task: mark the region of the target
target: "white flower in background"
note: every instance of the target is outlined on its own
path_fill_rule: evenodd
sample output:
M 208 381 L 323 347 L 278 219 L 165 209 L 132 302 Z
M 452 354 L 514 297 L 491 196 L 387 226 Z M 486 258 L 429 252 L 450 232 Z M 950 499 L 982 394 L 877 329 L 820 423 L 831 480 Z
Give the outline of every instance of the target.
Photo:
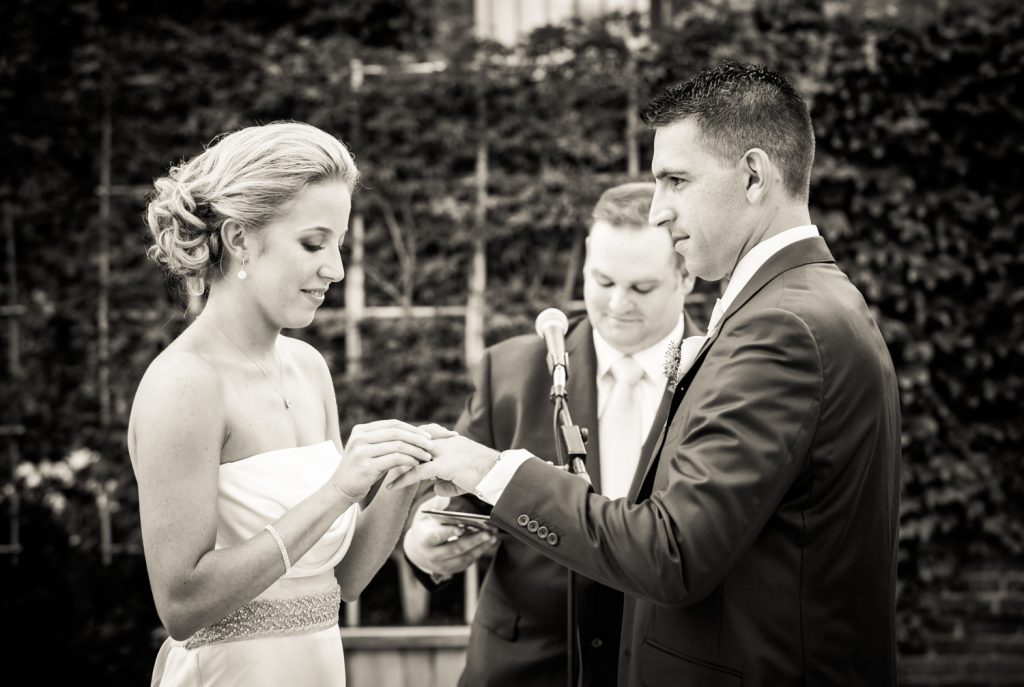
M 73 471 L 78 472 L 99 461 L 100 457 L 96 451 L 86 448 L 78 448 L 71 452 L 65 460 L 68 465 Z
M 24 483 L 25 487 L 29 489 L 34 489 L 40 485 L 42 481 L 42 477 L 34 464 L 29 462 L 22 462 L 15 468 L 14 475 L 15 479 L 20 480 Z
M 39 466 L 39 471 L 43 477 L 53 479 L 60 482 L 65 486 L 70 486 L 74 481 L 74 473 L 67 463 L 63 461 L 53 462 L 44 459 Z
M 43 500 L 44 504 L 52 510 L 55 515 L 61 515 L 66 507 L 67 501 L 64 495 L 58 492 L 50 492 L 45 495 Z
M 66 486 L 71 486 L 74 482 L 74 473 L 70 467 L 66 462 L 61 461 L 56 463 L 55 464 L 55 472 L 57 479 L 61 481 Z

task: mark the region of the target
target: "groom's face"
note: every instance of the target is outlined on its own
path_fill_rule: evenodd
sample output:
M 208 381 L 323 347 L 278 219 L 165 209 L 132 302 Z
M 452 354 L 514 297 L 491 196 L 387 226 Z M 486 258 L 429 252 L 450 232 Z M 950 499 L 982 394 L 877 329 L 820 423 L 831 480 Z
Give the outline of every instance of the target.
M 656 129 L 652 169 L 657 183 L 650 215 L 651 224 L 667 228 L 671 234 L 675 250 L 683 256 L 688 270 L 696 276 L 709 281 L 718 280 L 732 272 L 751 233 L 745 214 L 748 208 L 744 191 L 746 180 L 739 164 L 731 165 L 723 162 L 707 146 L 692 118 Z

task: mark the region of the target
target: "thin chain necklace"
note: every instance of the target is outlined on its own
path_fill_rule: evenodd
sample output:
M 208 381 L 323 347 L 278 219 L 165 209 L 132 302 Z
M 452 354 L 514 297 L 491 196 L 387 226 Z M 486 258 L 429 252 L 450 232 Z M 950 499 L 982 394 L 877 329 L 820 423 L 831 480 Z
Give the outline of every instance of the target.
M 201 319 L 213 326 L 215 330 L 231 343 L 258 369 L 282 400 L 286 410 L 290 410 L 291 404 L 289 400 L 262 366 L 257 363 L 248 353 L 213 321 L 205 318 L 198 317 L 197 320 Z M 275 357 L 278 362 L 281 381 L 283 386 L 283 365 L 275 349 Z

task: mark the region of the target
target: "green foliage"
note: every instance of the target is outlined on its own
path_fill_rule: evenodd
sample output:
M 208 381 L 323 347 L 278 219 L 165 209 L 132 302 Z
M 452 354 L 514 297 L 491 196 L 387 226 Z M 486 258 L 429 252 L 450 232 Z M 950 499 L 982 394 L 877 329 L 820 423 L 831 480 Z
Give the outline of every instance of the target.
M 899 375 L 904 426 L 903 510 L 901 520 L 901 638 L 904 650 L 921 650 L 932 617 L 919 596 L 977 557 L 1019 558 L 1024 547 L 1021 408 L 1024 379 L 1024 290 L 1021 280 L 1024 20 L 1018 3 L 1006 0 L 960 5 L 914 26 L 849 14 L 840 3 L 793 3 L 787 12 L 731 11 L 726 3 L 696 3 L 672 24 L 650 35 L 639 17 L 615 17 L 542 29 L 514 49 L 474 42 L 435 22 L 413 2 L 332 3 L 296 0 L 266 12 L 243 0 L 208 8 L 192 1 L 145 13 L 123 4 L 37 2 L 6 5 L 0 16 L 6 53 L 0 61 L 0 111 L 8 125 L 0 135 L 0 186 L 9 189 L 17 235 L 19 300 L 29 307 L 22 324 L 22 378 L 0 380 L 0 392 L 29 431 L 20 443 L 27 462 L 56 464 L 78 447 L 94 448 L 102 458 L 81 474 L 114 488 L 118 540 L 137 539 L 133 483 L 123 436 L 132 395 L 145 366 L 183 327 L 180 303 L 144 255 L 143 200 L 138 194 L 115 197 L 111 218 L 113 430 L 99 428 L 97 393 L 97 168 L 104 88 L 112 95 L 113 183 L 141 187 L 224 130 L 284 117 L 308 121 L 340 135 L 352 145 L 365 182 L 354 203 L 366 218 L 369 304 L 451 305 L 465 303 L 470 241 L 476 230 L 474 173 L 479 142 L 487 142 L 488 342 L 528 330 L 531 316 L 574 280 L 569 257 L 599 191 L 625 179 L 629 88 L 641 104 L 662 87 L 724 57 L 764 62 L 791 76 L 812 106 L 819 148 L 812 185 L 812 213 L 842 267 L 864 293 L 885 336 Z M 297 333 L 323 351 L 335 373 L 343 429 L 382 416 L 453 422 L 468 388 L 463 361 L 461 319 L 366 324 L 363 377 L 346 378 L 343 328 L 326 322 Z M 59 517 L 42 491 L 26 490 L 26 545 L 64 556 L 96 551 L 95 524 L 86 524 L 92 491 L 51 483 L 71 504 Z M 391 68 L 353 91 L 349 68 L 354 58 Z M 402 64 L 426 58 L 447 60 L 448 69 L 428 76 L 397 73 Z M 642 170 L 650 162 L 650 132 L 636 132 Z M 46 543 L 51 536 L 65 543 L 78 526 L 79 545 Z M 339 288 L 327 306 L 342 306 Z M 399 254 L 414 261 L 403 273 Z

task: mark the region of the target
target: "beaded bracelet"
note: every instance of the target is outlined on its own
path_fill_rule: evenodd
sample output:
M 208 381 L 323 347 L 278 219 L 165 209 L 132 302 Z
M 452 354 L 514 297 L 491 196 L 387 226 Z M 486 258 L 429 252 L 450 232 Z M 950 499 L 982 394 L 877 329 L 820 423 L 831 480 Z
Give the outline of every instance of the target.
M 275 528 L 269 523 L 264 529 L 271 534 L 277 544 L 283 560 L 285 568 L 285 576 L 290 572 L 291 566 L 290 560 L 283 540 Z

